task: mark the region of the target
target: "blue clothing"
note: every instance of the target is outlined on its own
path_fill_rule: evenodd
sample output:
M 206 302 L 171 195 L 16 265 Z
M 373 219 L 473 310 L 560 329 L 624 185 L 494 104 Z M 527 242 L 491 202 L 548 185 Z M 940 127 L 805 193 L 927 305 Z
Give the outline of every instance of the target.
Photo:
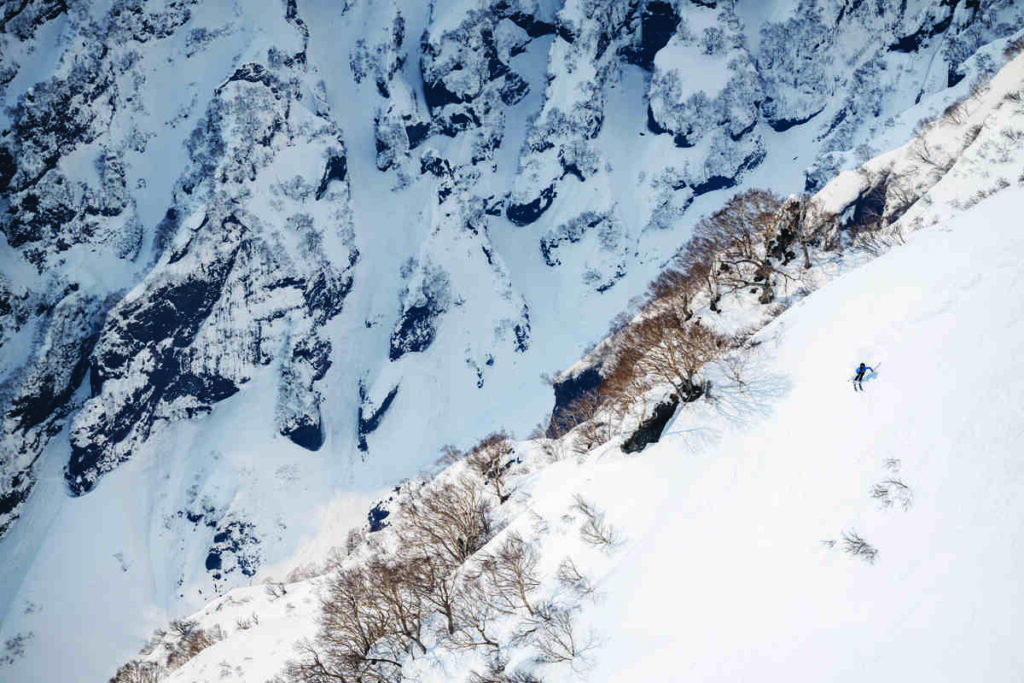
M 874 372 L 873 367 L 867 366 L 862 362 L 855 372 L 858 374 L 862 374 L 867 371 Z

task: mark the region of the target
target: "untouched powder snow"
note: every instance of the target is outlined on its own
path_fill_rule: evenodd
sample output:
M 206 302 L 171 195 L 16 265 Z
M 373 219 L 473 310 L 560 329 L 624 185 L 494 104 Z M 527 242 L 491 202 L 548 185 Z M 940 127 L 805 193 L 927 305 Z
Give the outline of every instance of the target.
M 824 287 L 758 334 L 764 358 L 750 374 L 746 396 L 730 390 L 714 405 L 681 412 L 662 441 L 628 464 L 618 455 L 592 473 L 586 488 L 630 538 L 616 566 L 598 586 L 608 599 L 587 616 L 604 637 L 587 680 L 831 680 L 1010 681 L 1024 673 L 1018 630 L 1024 619 L 1024 594 L 1019 573 L 1024 545 L 1024 503 L 1018 494 L 1024 482 L 1024 318 L 1024 239 L 1017 217 L 1024 193 L 1019 187 L 999 195 Z M 859 534 L 879 551 L 873 565 L 844 552 L 843 532 Z M 907 484 L 910 494 L 884 510 L 871 490 L 889 479 Z M 860 360 L 879 367 L 860 393 L 853 392 L 848 376 Z M 639 499 L 648 510 L 639 524 L 630 509 Z

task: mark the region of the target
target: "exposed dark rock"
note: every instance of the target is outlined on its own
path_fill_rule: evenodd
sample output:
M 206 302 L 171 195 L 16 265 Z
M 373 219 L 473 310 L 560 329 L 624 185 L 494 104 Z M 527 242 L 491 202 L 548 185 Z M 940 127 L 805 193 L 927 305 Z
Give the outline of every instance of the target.
M 538 219 L 550 206 L 556 196 L 554 184 L 542 190 L 537 198 L 524 204 L 509 203 L 506 209 L 506 216 L 510 221 L 519 226 L 524 226 L 532 223 Z
M 155 227 L 153 240 L 154 250 L 157 255 L 162 254 L 170 245 L 181 224 L 182 218 L 181 212 L 175 206 L 167 209 L 164 217 Z
M 658 135 L 670 132 L 662 127 L 657 121 L 650 105 L 647 106 L 647 129 L 651 132 Z
M 480 121 L 473 109 L 470 107 L 465 107 L 452 113 L 445 118 L 441 118 L 437 119 L 438 127 L 438 132 L 448 137 L 454 138 L 461 132 L 480 126 Z
M 843 227 L 847 229 L 857 230 L 862 229 L 874 229 L 883 215 L 885 208 L 887 193 L 888 178 L 884 176 L 860 194 L 851 207 L 846 209 L 850 217 Z
M 404 126 L 409 143 L 409 148 L 414 149 L 420 145 L 429 136 L 430 130 L 430 122 L 419 122 Z
M 749 123 L 743 128 L 735 130 L 729 130 L 729 137 L 734 141 L 739 141 L 756 127 L 757 122 L 757 118 L 752 118 Z
M 5 516 L 16 511 L 19 506 L 26 500 L 32 488 L 33 481 L 27 478 L 27 473 L 24 474 L 20 473 L 15 475 L 11 482 L 6 487 L 6 492 L 0 495 L 0 519 L 5 519 Z M 13 519 L 8 518 L 8 523 L 0 523 L 0 537 L 3 536 Z
M 695 146 L 695 142 L 691 139 L 690 135 L 692 131 L 688 130 L 684 132 L 683 131 L 677 132 L 673 135 L 673 144 L 679 148 L 690 148 Z
M 450 178 L 452 171 L 451 166 L 447 159 L 428 152 L 420 159 L 420 173 L 424 175 L 428 173 L 439 178 Z
M 424 79 L 423 84 L 425 103 L 432 113 L 437 111 L 450 104 L 462 104 L 465 100 L 448 89 L 441 78 L 437 78 L 432 80 Z
M 38 195 L 28 192 L 21 199 L 20 203 L 12 203 L 8 210 L 8 214 L 14 217 L 0 224 L 11 247 L 18 248 L 30 242 L 37 242 L 42 240 L 57 239 L 58 248 L 65 251 L 72 244 L 65 239 L 61 239 L 62 231 L 65 225 L 72 222 L 77 215 L 77 210 L 57 201 L 49 202 L 41 206 Z
M 954 9 L 961 0 L 940 0 L 937 6 L 945 10 L 943 17 L 934 23 L 925 22 L 917 30 L 910 34 L 901 37 L 887 49 L 892 52 L 912 53 L 917 51 L 926 40 L 944 32 L 950 27 L 954 14 Z
M 390 511 L 385 506 L 385 501 L 380 501 L 374 507 L 370 509 L 367 516 L 369 525 L 369 530 L 371 533 L 379 531 L 389 526 L 389 523 L 384 520 L 390 515 Z
M 543 236 L 540 241 L 540 250 L 546 265 L 550 267 L 556 267 L 562 264 L 556 253 L 560 246 L 565 243 L 578 243 L 589 232 L 606 222 L 608 218 L 605 214 L 588 211 L 570 220 Z
M 269 87 L 273 84 L 273 77 L 264 66 L 254 63 L 247 63 L 236 69 L 236 71 L 228 78 L 228 82 L 237 81 L 245 81 L 255 83 L 260 83 Z
M 282 435 L 288 437 L 292 442 L 301 447 L 311 451 L 316 451 L 320 449 L 324 442 L 324 438 L 322 430 L 322 425 L 319 419 L 314 423 L 310 420 L 306 419 L 282 431 Z
M 429 300 L 425 303 L 420 305 L 413 305 L 404 311 L 397 328 L 391 335 L 389 357 L 393 362 L 408 353 L 421 352 L 426 350 L 433 341 L 436 332 L 435 323 L 441 312 L 433 302 Z
M 646 446 L 659 441 L 664 429 L 675 413 L 680 403 L 679 398 L 673 394 L 666 402 L 660 403 L 655 407 L 651 416 L 643 421 L 634 432 L 621 446 L 621 450 L 625 453 L 634 453 L 642 451 Z
M 40 26 L 68 11 L 68 5 L 66 0 L 14 0 L 5 3 L 0 11 L 0 33 L 7 33 L 9 29 L 16 36 L 22 40 L 29 39 Z
M 332 364 L 330 357 L 332 349 L 331 342 L 315 335 L 304 339 L 297 343 L 292 354 L 293 359 L 302 360 L 313 370 L 312 381 L 319 381 L 325 376 Z
M 655 55 L 666 45 L 674 34 L 680 22 L 680 18 L 672 3 L 653 0 L 646 3 L 640 15 L 640 38 L 639 45 L 624 48 L 619 52 L 627 62 L 641 67 L 649 71 L 653 69 Z
M 586 179 L 582 171 L 575 162 L 567 162 L 563 159 L 559 158 L 563 171 L 561 178 L 563 178 L 567 175 L 571 175 L 577 178 L 582 184 Z
M 321 200 L 328 188 L 330 182 L 335 181 L 344 182 L 347 176 L 347 160 L 344 154 L 332 153 L 329 157 L 320 183 L 315 195 L 316 200 Z
M 572 403 L 586 396 L 592 395 L 600 386 L 603 380 L 599 366 L 589 366 L 578 372 L 562 377 L 555 381 L 553 386 L 555 397 L 555 401 L 546 435 L 549 438 L 559 438 L 570 430 L 565 427 L 564 416 Z
M 492 216 L 500 216 L 503 210 L 504 202 L 503 198 L 491 196 L 486 199 L 484 209 L 485 214 Z
M 365 453 L 369 448 L 365 437 L 377 429 L 398 393 L 399 385 L 394 386 L 375 409 L 369 401 L 365 385 L 361 381 L 359 387 L 360 405 L 358 409 L 358 424 L 357 428 L 358 448 Z
M 762 104 L 762 112 L 767 123 L 777 132 L 783 132 L 795 126 L 801 125 L 808 122 L 815 117 L 822 111 L 824 107 L 817 110 L 802 118 L 785 118 L 778 115 L 776 104 L 773 99 L 769 97 Z
M 503 103 L 509 106 L 515 105 L 523 99 L 529 91 L 529 85 L 519 74 L 512 72 L 505 78 L 505 82 L 499 92 L 499 96 Z
M 513 329 L 515 338 L 514 351 L 522 353 L 528 350 L 530 343 L 531 327 L 529 309 L 525 304 L 521 312 L 521 321 L 516 324 Z M 489 356 L 488 365 L 493 365 L 493 358 Z
M 947 78 L 947 87 L 952 88 L 962 81 L 966 76 L 966 74 L 961 72 L 958 65 L 956 66 L 951 64 L 948 69 Z
M 184 279 L 169 282 L 136 299 L 127 300 L 110 314 L 94 354 L 91 381 L 94 392 L 101 392 L 103 383 L 112 378 L 125 378 L 130 371 L 132 360 L 142 352 L 150 354 L 151 361 L 126 400 L 110 406 L 100 419 L 72 435 L 71 455 L 64 474 L 71 494 L 80 495 L 92 489 L 100 474 L 116 466 L 122 456 L 111 455 L 111 447 L 137 431 L 141 436 L 149 435 L 156 407 L 162 402 L 185 396 L 193 397 L 195 407 L 187 410 L 188 415 L 209 411 L 209 406 L 237 392 L 238 387 L 232 380 L 217 374 L 199 374 L 191 369 L 189 349 L 200 327 L 210 315 L 244 244 L 244 240 L 222 258 L 213 260 Z M 225 235 L 243 227 L 234 217 L 227 217 L 221 223 Z
M 344 301 L 351 290 L 353 283 L 353 279 L 349 271 L 339 274 L 322 269 L 307 285 L 303 295 L 308 312 L 318 326 L 322 326 L 327 321 L 337 316 L 342 310 Z M 358 252 L 353 250 L 350 256 L 349 267 L 353 266 L 358 259 Z
M 204 566 L 216 581 L 236 571 L 247 577 L 254 576 L 261 561 L 261 555 L 259 549 L 260 540 L 255 534 L 255 527 L 250 521 L 233 520 L 220 527 L 213 537 Z
M 548 35 L 555 34 L 557 30 L 555 24 L 536 19 L 535 17 L 524 12 L 514 12 L 507 15 L 507 18 L 525 31 L 530 38 L 536 38 Z M 508 3 L 498 3 L 495 8 L 499 6 Z
M 15 397 L 6 416 L 16 421 L 18 430 L 26 432 L 48 420 L 66 413 L 65 406 L 89 369 L 89 357 L 99 336 L 99 327 L 97 317 L 84 314 L 80 321 L 81 328 L 73 333 L 69 331 L 54 342 L 64 346 L 63 350 L 50 348 L 55 357 L 50 360 L 54 367 L 42 369 L 42 373 L 28 391 Z M 65 374 L 68 367 L 72 368 L 70 373 Z
M 756 167 L 764 160 L 766 152 L 763 147 L 759 145 L 749 153 L 736 170 L 735 174 L 730 176 L 714 175 L 708 177 L 703 182 L 691 184 L 694 197 L 710 192 L 735 186 L 739 178 L 744 172 Z
M 6 190 L 10 181 L 13 177 L 17 169 L 13 154 L 5 147 L 0 147 L 0 192 Z

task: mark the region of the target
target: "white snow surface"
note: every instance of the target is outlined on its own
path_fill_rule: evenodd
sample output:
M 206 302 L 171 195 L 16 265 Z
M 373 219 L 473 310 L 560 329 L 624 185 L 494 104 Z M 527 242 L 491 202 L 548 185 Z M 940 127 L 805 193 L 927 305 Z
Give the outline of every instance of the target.
M 766 349 L 746 395 L 728 390 L 719 405 L 681 411 L 661 442 L 633 460 L 610 455 L 577 485 L 605 506 L 630 539 L 616 566 L 599 583 L 608 599 L 587 616 L 605 637 L 586 680 L 835 680 L 1012 681 L 1024 672 L 1024 655 L 1014 641 L 1024 614 L 1024 592 L 1018 574 L 1024 546 L 1024 504 L 1015 493 L 1024 483 L 1024 361 L 1014 350 L 1024 346 L 1024 298 L 1020 294 L 1024 239 L 1013 218 L 1024 192 L 1016 187 L 937 227 L 916 234 L 910 243 L 836 280 L 801 303 L 757 336 Z M 913 492 L 908 508 L 881 509 L 871 496 L 872 486 L 898 476 Z M 873 565 L 843 553 L 842 533 L 855 531 L 879 550 Z M 853 392 L 847 374 L 860 360 L 879 367 L 860 394 Z
M 1024 595 L 1018 571 L 1024 545 L 1024 466 L 1019 459 L 1024 431 L 1024 360 L 1012 351 L 1024 345 L 1024 297 L 1020 296 L 1024 239 L 1013 218 L 1024 198 L 1024 190 L 1014 187 L 931 229 L 916 233 L 908 244 L 838 278 L 789 310 L 756 336 L 760 349 L 748 372 L 746 389 L 722 385 L 716 402 L 688 405 L 668 427 L 662 441 L 637 456 L 623 456 L 614 446 L 579 461 L 561 461 L 520 482 L 528 510 L 512 523 L 541 542 L 547 571 L 568 555 L 595 581 L 601 597 L 580 616 L 599 644 L 576 669 L 545 664 L 538 673 L 547 681 L 702 680 L 1016 680 L 1024 667 L 1016 629 L 1024 617 Z M 263 680 L 275 674 L 297 640 L 313 633 L 315 580 L 290 585 L 288 595 L 273 600 L 259 587 L 234 591 L 194 616 L 203 626 L 221 625 L 230 635 L 173 673 L 169 681 Z M 626 540 L 609 556 L 579 543 L 575 525 L 564 520 L 575 493 L 598 505 Z M 418 681 L 465 680 L 467 662 L 434 653 L 419 661 Z M 908 503 L 885 509 L 870 495 L 873 485 L 897 478 L 910 488 Z M 877 560 L 870 564 L 843 552 L 842 533 L 855 531 L 878 549 Z M 861 359 L 877 367 L 861 394 L 852 391 L 848 372 Z M 254 614 L 260 624 L 243 631 L 235 623 Z
M 544 680 L 582 676 L 591 680 L 758 677 L 771 654 L 780 667 L 800 658 L 805 680 L 835 677 L 895 661 L 923 663 L 938 680 L 963 680 L 949 660 L 990 662 L 990 680 L 1012 679 L 1014 646 L 995 640 L 1021 620 L 1021 596 L 1007 569 L 1020 555 L 1021 511 L 1010 494 L 1022 481 L 1009 456 L 1022 447 L 1022 368 L 1010 351 L 1023 345 L 1018 288 L 1024 247 L 1012 222 L 1022 192 L 1008 189 L 948 221 L 974 191 L 993 187 L 994 179 L 962 167 L 972 192 L 951 192 L 910 244 L 827 286 L 766 329 L 753 393 L 679 415 L 662 443 L 631 459 L 610 451 L 536 470 L 521 485 L 521 501 L 550 521 L 544 552 L 553 567 L 568 552 L 598 580 L 605 601 L 583 614 L 603 643 L 580 672 L 546 666 Z M 504 424 L 523 434 L 549 409 L 549 391 L 536 377 L 572 364 L 683 241 L 698 218 L 718 207 L 732 190 L 690 198 L 669 188 L 679 169 L 702 160 L 707 149 L 677 150 L 668 136 L 644 132 L 648 76 L 628 65 L 609 74 L 595 171 L 585 184 L 566 177 L 550 210 L 535 224 L 520 229 L 498 216 L 479 239 L 465 231 L 466 207 L 435 202 L 438 180 L 406 176 L 428 148 L 457 159 L 471 142 L 434 134 L 395 173 L 375 168 L 373 113 L 382 108 L 371 77 L 357 84 L 348 69 L 358 41 L 381 42 L 399 3 L 327 3 L 299 2 L 310 34 L 305 106 L 328 110 L 344 134 L 350 173 L 350 216 L 360 260 L 344 313 L 326 326 L 336 350 L 324 394 L 325 446 L 313 455 L 281 437 L 274 425 L 278 362 L 264 368 L 207 416 L 169 424 L 83 498 L 68 498 L 62 472 L 70 448 L 67 428 L 53 438 L 35 465 L 39 481 L 0 555 L 0 681 L 102 681 L 137 651 L 147 633 L 225 591 L 203 567 L 213 531 L 181 519 L 183 510 L 227 509 L 259 530 L 262 565 L 255 582 L 323 557 L 391 486 L 429 464 L 443 441 L 469 441 Z M 121 115 L 150 136 L 146 153 L 126 151 L 128 185 L 153 188 L 133 195 L 134 221 L 149 227 L 159 220 L 185 157 L 184 142 L 216 86 L 240 64 L 261 59 L 269 45 L 295 52 L 301 40 L 280 12 L 203 2 L 187 27 L 225 31 L 195 60 L 176 44 L 139 48 L 150 84 L 140 91 L 139 112 Z M 170 681 L 263 680 L 275 675 L 298 639 L 315 631 L 315 581 L 289 587 L 291 599 L 271 601 L 259 585 L 239 588 L 206 607 L 197 618 L 204 624 L 221 623 L 230 636 L 170 676 Z M 543 112 L 571 108 L 590 85 L 592 64 L 563 70 L 564 42 L 547 35 L 511 59 L 529 81 L 530 94 L 500 115 L 505 141 L 472 183 L 474 199 L 547 180 L 545 162 L 527 158 L 524 141 Z M 454 300 L 428 352 L 388 363 L 387 344 L 404 290 L 435 263 L 450 272 Z M 738 188 L 765 185 L 787 192 L 800 189 L 803 170 L 822 150 L 812 135 L 825 125 L 826 110 L 812 132 L 798 126 L 779 134 L 758 123 L 768 160 L 742 178 Z M 109 248 L 78 245 L 60 258 L 86 292 L 102 296 L 139 287 L 152 258 L 149 242 L 136 262 L 116 258 Z M 917 119 L 936 114 L 969 87 L 969 78 L 954 89 L 929 88 L 919 103 L 889 101 L 860 135 L 878 145 L 904 143 Z M 46 25 L 7 92 L 19 93 L 74 61 L 64 17 Z M 609 557 L 582 544 L 562 517 L 576 491 L 597 502 L 628 540 Z M 536 240 L 588 209 L 613 216 L 606 238 L 589 233 L 558 269 L 542 264 Z M 267 188 L 297 176 L 314 186 L 323 170 L 323 140 L 308 148 L 310 159 L 282 152 L 273 171 L 250 186 L 249 208 L 258 213 L 274 202 Z M 377 403 L 400 380 L 402 390 L 365 457 L 353 445 L 359 379 Z M 403 4 L 409 42 L 455 27 L 474 3 Z M 911 510 L 878 512 L 868 494 L 892 457 L 915 495 Z M 52 286 L 0 238 L 2 275 L 26 290 Z M 872 567 L 821 545 L 852 528 L 880 548 Z M 420 663 L 422 680 L 459 680 L 478 660 L 450 661 L 439 655 Z M 4 373 L 39 355 L 31 325 L 3 347 Z M 845 383 L 848 367 L 861 360 L 884 365 L 861 397 Z M 392 102 L 423 97 L 419 74 L 411 67 L 391 80 Z M 526 355 L 513 352 L 510 329 L 528 303 L 534 344 Z M 750 26 L 788 16 L 789 1 L 737 9 Z M 85 152 L 62 159 L 62 169 L 94 184 L 91 160 Z M 594 290 L 628 263 L 628 276 L 604 293 Z M 1020 173 L 1019 152 L 1001 164 L 999 177 Z M 258 610 L 260 625 L 240 632 L 234 621 Z M 398 275 L 412 256 L 419 267 L 408 281 Z M 128 133 L 117 124 L 108 135 L 118 144 Z M 182 223 L 198 226 L 203 206 Z M 831 657 L 851 667 L 824 670 Z M 987 174 L 997 162 L 980 156 Z
M 567 457 L 549 465 L 538 442 L 520 442 L 515 495 L 505 511 L 509 527 L 541 548 L 542 595 L 562 599 L 552 577 L 559 562 L 569 556 L 597 586 L 597 599 L 580 604 L 580 634 L 595 645 L 574 664 L 535 664 L 528 648 L 507 648 L 510 666 L 529 669 L 545 681 L 717 680 L 1019 681 L 1024 662 L 1017 640 L 1024 609 L 1019 567 L 1024 557 L 1024 463 L 1019 458 L 1024 442 L 1024 344 L 1024 237 L 1017 217 L 1024 198 L 1019 145 L 993 157 L 991 148 L 1021 121 L 1021 105 L 994 94 L 984 107 L 984 130 L 918 204 L 933 213 L 925 222 L 912 210 L 904 218 L 907 242 L 870 261 L 854 255 L 818 265 L 833 278 L 758 332 L 742 386 L 715 373 L 714 399 L 683 406 L 657 443 L 636 456 L 622 455 L 615 441 L 578 459 Z M 229 636 L 172 673 L 168 681 L 267 680 L 276 674 L 299 640 L 315 632 L 317 586 L 323 578 L 289 584 L 287 596 L 274 598 L 258 587 L 234 590 L 193 617 L 206 627 L 219 625 Z M 407 674 L 420 681 L 460 681 L 483 666 L 479 656 L 436 648 L 407 665 Z M 577 493 L 603 511 L 623 541 L 606 553 L 582 543 L 571 507 Z M 859 535 L 878 551 L 872 563 L 845 550 L 849 535 Z M 861 360 L 876 368 L 858 393 L 848 379 Z M 872 492 L 895 481 L 907 487 L 885 501 Z M 913 153 L 909 147 L 872 163 L 902 163 Z M 1011 93 L 1021 82 L 1008 76 L 992 86 Z M 848 180 L 839 177 L 821 198 L 840 192 Z M 236 623 L 256 613 L 259 624 L 243 630 Z M 1018 73 L 1024 60 L 1017 59 L 1003 74 Z M 961 165 L 978 170 L 970 178 L 955 170 Z

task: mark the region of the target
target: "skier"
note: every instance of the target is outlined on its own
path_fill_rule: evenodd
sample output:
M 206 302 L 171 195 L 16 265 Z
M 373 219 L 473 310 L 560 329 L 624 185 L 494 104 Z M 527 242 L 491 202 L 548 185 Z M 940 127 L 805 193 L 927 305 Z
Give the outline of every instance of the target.
M 869 371 L 874 372 L 874 369 L 862 362 L 855 371 L 855 375 L 852 381 L 853 381 L 855 391 L 859 390 L 863 391 L 862 381 L 866 372 Z

